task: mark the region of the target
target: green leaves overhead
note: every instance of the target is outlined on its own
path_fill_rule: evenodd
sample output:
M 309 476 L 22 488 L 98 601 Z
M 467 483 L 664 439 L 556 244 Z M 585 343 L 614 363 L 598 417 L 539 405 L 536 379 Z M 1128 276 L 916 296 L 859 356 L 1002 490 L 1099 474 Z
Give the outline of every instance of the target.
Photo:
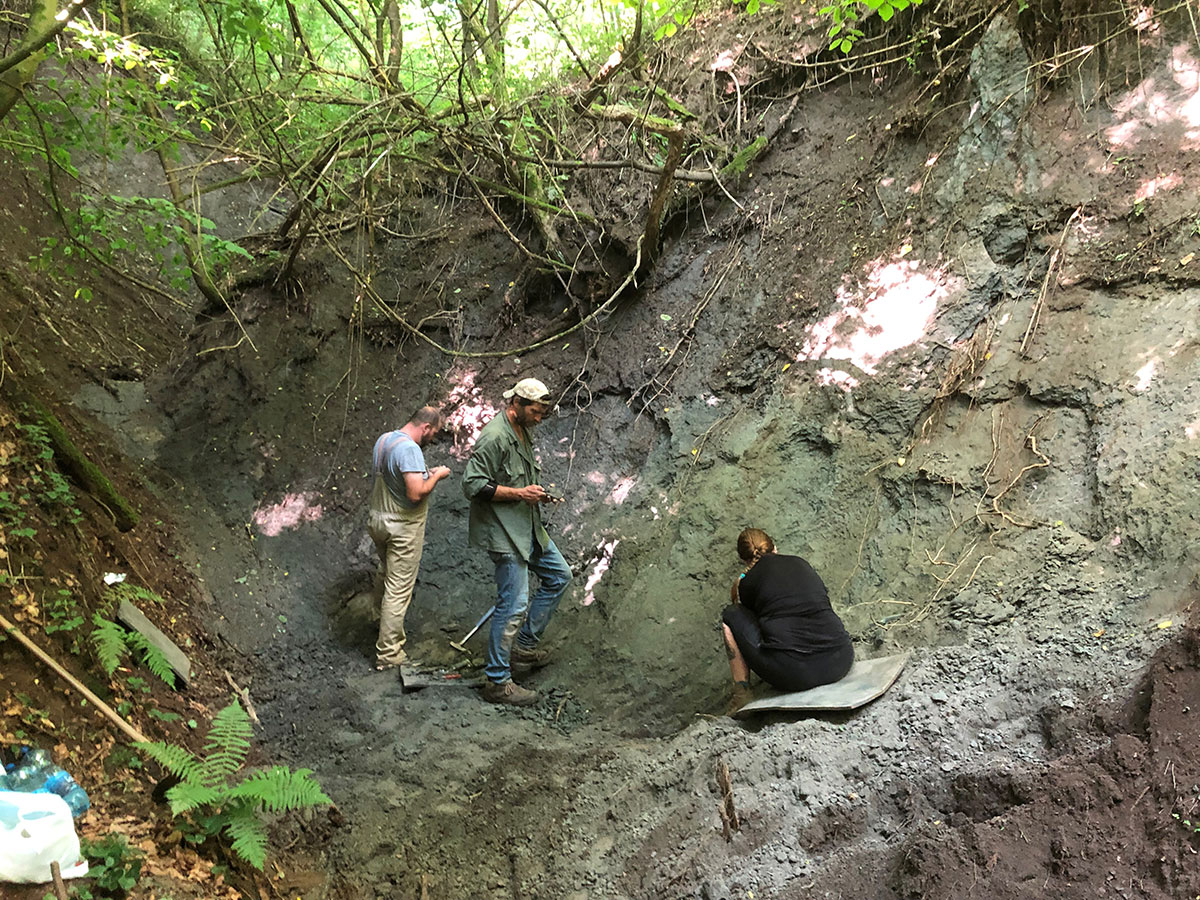
M 849 54 L 852 50 L 856 41 L 862 37 L 864 32 L 857 26 L 861 18 L 875 12 L 883 22 L 889 22 L 898 12 L 919 4 L 921 0 L 836 0 L 838 1 L 820 9 L 820 14 L 827 16 L 833 21 L 827 34 L 830 39 L 830 48 Z

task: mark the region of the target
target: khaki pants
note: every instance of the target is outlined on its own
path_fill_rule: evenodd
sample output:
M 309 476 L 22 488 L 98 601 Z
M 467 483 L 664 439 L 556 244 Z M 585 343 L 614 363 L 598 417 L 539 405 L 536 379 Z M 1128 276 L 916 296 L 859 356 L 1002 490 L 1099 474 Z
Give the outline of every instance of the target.
M 381 618 L 376 650 L 376 664 L 383 666 L 397 666 L 407 661 L 404 649 L 406 638 L 404 619 L 411 600 L 422 554 L 428 504 L 424 502 L 416 508 L 407 508 L 392 498 L 382 480 L 378 478 L 372 495 L 368 519 L 368 530 L 380 557 L 380 565 L 375 586 L 375 594 L 380 603 Z

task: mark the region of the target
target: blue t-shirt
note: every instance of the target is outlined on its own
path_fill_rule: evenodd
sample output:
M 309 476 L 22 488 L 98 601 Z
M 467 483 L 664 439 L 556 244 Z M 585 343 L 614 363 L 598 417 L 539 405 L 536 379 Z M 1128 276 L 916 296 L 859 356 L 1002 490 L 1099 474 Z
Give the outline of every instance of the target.
M 420 446 L 401 430 L 396 430 L 379 436 L 374 448 L 372 469 L 374 475 L 382 476 L 387 487 L 392 496 L 409 509 L 417 506 L 408 499 L 403 473 L 422 473 L 428 479 L 428 473 Z

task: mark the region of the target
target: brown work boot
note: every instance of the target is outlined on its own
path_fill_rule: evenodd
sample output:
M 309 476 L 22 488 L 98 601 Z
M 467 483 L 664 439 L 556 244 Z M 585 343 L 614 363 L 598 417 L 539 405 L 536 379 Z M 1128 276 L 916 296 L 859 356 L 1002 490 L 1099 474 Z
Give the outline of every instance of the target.
M 753 692 L 748 682 L 735 682 L 732 691 L 729 704 L 726 710 L 726 715 L 732 716 L 753 699 Z
M 482 694 L 483 698 L 490 703 L 519 706 L 526 706 L 535 703 L 539 696 L 536 692 L 523 688 L 511 680 L 503 683 L 488 682 L 483 689 Z
M 510 661 L 513 665 L 531 668 L 539 668 L 548 664 L 550 655 L 548 650 L 533 648 L 524 648 L 515 645 L 510 652 Z

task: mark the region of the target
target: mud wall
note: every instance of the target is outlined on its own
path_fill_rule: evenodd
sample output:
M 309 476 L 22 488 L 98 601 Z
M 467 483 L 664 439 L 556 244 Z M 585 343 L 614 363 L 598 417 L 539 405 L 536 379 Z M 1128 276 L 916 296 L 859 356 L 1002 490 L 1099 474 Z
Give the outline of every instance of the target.
M 865 652 L 959 641 L 965 621 L 1006 621 L 1063 577 L 1091 580 L 1093 572 L 1140 572 L 1148 589 L 1192 559 L 1196 499 L 1196 290 L 1180 261 L 1197 239 L 1181 195 L 1194 166 L 1190 122 L 1157 114 L 1186 91 L 1181 50 L 1167 51 L 1160 73 L 1098 105 L 1013 80 L 1026 59 L 1012 24 L 1000 17 L 974 52 L 962 114 L 942 113 L 949 140 L 933 129 L 896 137 L 905 91 L 877 92 L 847 84 L 798 104 L 738 205 L 717 204 L 665 254 L 654 280 L 594 331 L 556 350 L 490 364 L 448 359 L 372 319 L 338 280 L 295 304 L 251 294 L 238 310 L 257 345 L 194 359 L 158 387 L 173 420 L 158 458 L 196 481 L 223 526 L 248 530 L 248 559 L 212 576 L 234 611 L 242 609 L 260 561 L 275 562 L 309 599 L 296 611 L 316 630 L 365 584 L 374 563 L 362 526 L 366 455 L 373 436 L 431 398 L 457 410 L 460 444 L 439 451 L 459 471 L 471 433 L 514 377 L 538 373 L 564 397 L 539 435 L 548 477 L 570 498 L 551 523 L 579 578 L 558 622 L 562 647 L 603 704 L 629 678 L 647 687 L 629 695 L 680 718 L 722 690 L 723 666 L 711 628 L 737 568 L 731 540 L 745 524 L 763 526 L 821 570 Z M 462 223 L 431 246 L 409 246 L 390 255 L 398 294 L 444 307 L 445 251 L 473 247 L 453 262 L 459 332 L 504 343 L 494 301 L 518 275 L 517 259 L 486 224 Z M 480 555 L 465 548 L 466 505 L 451 481 L 436 498 L 414 617 L 417 634 L 469 622 L 490 600 L 490 579 Z M 230 326 L 217 320 L 199 328 L 197 346 L 219 346 Z M 854 151 L 830 155 L 851 122 Z M 441 216 L 432 208 L 410 213 L 415 225 Z M 553 325 L 557 309 L 522 310 Z M 370 633 L 350 616 L 351 643 Z M 252 627 L 239 638 L 257 645 L 265 633 Z

